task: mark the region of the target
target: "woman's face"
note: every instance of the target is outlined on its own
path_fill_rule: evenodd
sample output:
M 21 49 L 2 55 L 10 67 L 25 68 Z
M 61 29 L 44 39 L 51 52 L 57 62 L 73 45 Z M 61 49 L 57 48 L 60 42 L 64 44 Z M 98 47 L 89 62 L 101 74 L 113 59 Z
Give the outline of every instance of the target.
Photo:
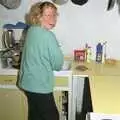
M 53 28 L 54 27 L 55 27 L 57 19 L 57 14 L 55 9 L 51 7 L 47 7 L 49 8 L 45 8 L 43 14 L 41 18 L 40 17 L 41 26 L 49 30 Z

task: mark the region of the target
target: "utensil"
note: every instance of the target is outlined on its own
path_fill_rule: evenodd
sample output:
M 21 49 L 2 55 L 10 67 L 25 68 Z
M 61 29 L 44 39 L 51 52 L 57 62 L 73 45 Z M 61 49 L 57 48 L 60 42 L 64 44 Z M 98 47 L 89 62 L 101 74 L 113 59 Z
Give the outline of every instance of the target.
M 108 9 L 108 11 L 112 9 L 114 7 L 115 1 L 116 0 L 109 0 L 108 3 L 107 11 Z
M 87 0 L 71 0 L 74 4 L 79 5 L 83 5 L 87 3 L 89 1 Z
M 68 0 L 52 0 L 54 3 L 58 5 L 62 5 L 68 2 Z
M 20 5 L 22 0 L 0 0 L 0 4 L 4 6 L 5 8 L 10 9 L 15 9 L 19 7 Z

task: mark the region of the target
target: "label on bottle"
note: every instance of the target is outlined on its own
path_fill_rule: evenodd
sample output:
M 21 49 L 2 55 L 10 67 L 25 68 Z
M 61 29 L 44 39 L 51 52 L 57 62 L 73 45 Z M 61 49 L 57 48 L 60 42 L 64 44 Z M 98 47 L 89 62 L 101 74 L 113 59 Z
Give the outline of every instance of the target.
M 96 62 L 102 62 L 102 53 L 96 53 Z

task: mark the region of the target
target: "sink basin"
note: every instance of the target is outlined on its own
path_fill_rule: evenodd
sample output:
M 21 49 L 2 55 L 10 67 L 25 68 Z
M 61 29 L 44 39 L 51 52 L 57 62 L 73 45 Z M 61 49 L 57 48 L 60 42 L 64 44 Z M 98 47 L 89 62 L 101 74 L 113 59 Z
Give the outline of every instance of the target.
M 65 60 L 61 70 L 64 71 L 66 71 L 71 70 L 71 66 L 72 62 L 68 60 Z M 13 68 L 18 69 L 20 68 L 20 65 L 15 65 L 17 66 L 13 65 L 12 66 Z
M 59 71 L 54 71 L 54 75 L 57 76 L 61 76 L 65 77 L 68 76 L 68 77 L 72 75 L 72 69 L 71 71 L 72 65 L 72 60 L 64 60 L 64 63 L 61 70 Z
M 67 71 L 71 70 L 72 61 L 70 60 L 65 60 L 63 65 L 61 71 Z M 12 65 L 13 68 L 18 69 L 20 68 L 20 65 L 14 65 L 16 64 Z
M 62 65 L 62 70 L 70 70 L 71 68 L 72 61 L 70 60 L 65 60 L 63 66 Z

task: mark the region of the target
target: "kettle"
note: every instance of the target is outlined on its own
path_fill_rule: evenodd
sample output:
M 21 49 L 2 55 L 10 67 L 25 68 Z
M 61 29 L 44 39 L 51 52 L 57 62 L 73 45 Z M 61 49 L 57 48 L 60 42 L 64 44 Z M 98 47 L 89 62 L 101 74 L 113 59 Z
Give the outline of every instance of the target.
M 4 30 L 2 36 L 2 46 L 5 50 L 6 47 L 6 49 L 13 48 L 13 47 L 15 43 L 14 36 L 14 32 L 11 28 L 11 30 Z

